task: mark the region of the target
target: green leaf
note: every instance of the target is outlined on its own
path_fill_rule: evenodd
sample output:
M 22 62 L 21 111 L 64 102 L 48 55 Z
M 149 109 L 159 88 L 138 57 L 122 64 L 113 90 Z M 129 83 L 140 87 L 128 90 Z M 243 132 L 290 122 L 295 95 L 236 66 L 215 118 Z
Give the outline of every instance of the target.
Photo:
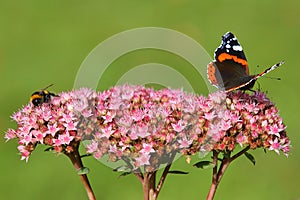
M 267 151 L 264 147 L 263 151 L 264 149 L 264 153 L 267 153 Z
M 44 150 L 45 152 L 54 150 L 54 147 L 49 147 Z
M 201 161 L 199 162 L 194 164 L 193 166 L 198 168 L 205 169 L 210 169 L 214 167 L 214 164 L 210 161 Z
M 84 167 L 83 167 L 77 171 L 77 174 L 80 175 L 88 174 L 90 170 L 88 169 L 90 168 Z
M 129 167 L 124 165 L 125 166 L 120 166 L 114 169 L 113 170 L 113 171 L 118 172 L 122 172 L 130 170 L 129 169 Z
M 86 157 L 88 157 L 92 155 L 93 154 L 85 154 L 80 156 L 81 158 Z
M 186 172 L 177 170 L 171 170 L 167 173 L 172 174 L 187 174 L 190 172 Z
M 121 174 L 121 176 L 120 174 L 118 178 L 120 178 L 128 175 L 132 173 L 133 172 L 125 172 Z
M 255 159 L 253 155 L 247 152 L 244 153 L 247 158 L 253 163 L 254 166 L 256 163 Z
M 200 159 L 202 159 L 208 155 L 209 153 L 209 151 L 200 151 L 198 155 Z

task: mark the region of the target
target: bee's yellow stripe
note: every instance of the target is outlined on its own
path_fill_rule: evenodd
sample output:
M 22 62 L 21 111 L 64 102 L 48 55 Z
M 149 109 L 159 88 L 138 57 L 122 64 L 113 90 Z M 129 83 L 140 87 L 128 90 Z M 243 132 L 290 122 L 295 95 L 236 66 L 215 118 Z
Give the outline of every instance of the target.
M 30 99 L 31 103 L 34 99 L 42 98 L 43 97 L 39 94 L 35 94 L 31 96 Z

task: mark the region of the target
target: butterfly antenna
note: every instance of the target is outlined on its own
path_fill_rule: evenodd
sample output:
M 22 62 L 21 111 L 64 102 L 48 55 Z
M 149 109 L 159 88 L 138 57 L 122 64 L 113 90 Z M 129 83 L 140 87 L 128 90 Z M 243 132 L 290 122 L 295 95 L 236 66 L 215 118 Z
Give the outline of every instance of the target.
M 264 78 L 270 78 L 268 79 L 278 80 L 278 81 L 282 79 L 279 77 L 274 77 L 264 76 Z
M 279 66 L 285 63 L 285 61 L 283 60 L 277 64 L 279 64 Z
M 273 70 L 277 68 L 283 64 L 284 64 L 284 61 L 282 61 L 272 66 L 264 71 L 257 75 L 257 77 L 263 76 L 268 78 L 277 80 L 281 80 L 281 78 L 276 77 L 272 77 L 264 76 L 264 75 Z

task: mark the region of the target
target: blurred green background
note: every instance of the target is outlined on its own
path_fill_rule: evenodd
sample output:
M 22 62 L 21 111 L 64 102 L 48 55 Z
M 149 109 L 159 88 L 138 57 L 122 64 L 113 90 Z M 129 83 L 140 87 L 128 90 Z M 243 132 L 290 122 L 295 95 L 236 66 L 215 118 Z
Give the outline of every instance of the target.
M 212 56 L 215 49 L 221 43 L 221 37 L 227 30 L 236 34 L 246 53 L 252 74 L 265 68 L 256 69 L 257 65 L 267 67 L 283 59 L 287 62 L 280 68 L 271 73 L 270 76 L 283 78 L 280 82 L 262 77 L 259 81 L 262 89 L 268 91 L 268 96 L 276 103 L 287 126 L 287 130 L 293 146 L 289 158 L 272 152 L 265 153 L 261 150 L 252 151 L 258 163 L 254 167 L 247 159 L 243 157 L 234 162 L 225 174 L 214 199 L 285 199 L 292 200 L 300 198 L 299 184 L 300 180 L 300 155 L 299 150 L 300 142 L 298 122 L 300 92 L 299 87 L 299 66 L 300 24 L 299 1 L 291 0 L 240 1 L 236 0 L 202 1 L 178 0 L 146 1 L 137 0 L 125 1 L 94 1 L 62 0 L 42 1 L 33 0 L 17 1 L 0 0 L 0 85 L 1 89 L 0 102 L 0 130 L 2 135 L 0 141 L 1 174 L 0 179 L 0 199 L 87 199 L 85 192 L 70 162 L 66 157 L 44 152 L 45 146 L 39 146 L 30 158 L 28 163 L 21 161 L 16 149 L 17 145 L 16 140 L 5 143 L 3 136 L 8 127 L 17 127 L 10 119 L 10 115 L 22 106 L 27 103 L 32 92 L 53 83 L 52 91 L 57 92 L 71 90 L 79 67 L 87 55 L 96 45 L 113 35 L 132 28 L 152 26 L 170 28 L 181 32 L 193 38 L 203 46 Z M 135 176 L 129 176 L 119 179 L 117 173 L 92 158 L 84 158 L 84 164 L 91 169 L 89 177 L 98 199 L 142 199 L 142 188 Z M 186 164 L 184 159 L 179 159 L 172 168 L 190 171 L 188 175 L 169 175 L 158 199 L 164 200 L 172 199 L 205 199 L 211 180 L 211 171 L 198 170 Z M 192 67 L 185 61 L 169 53 L 152 50 L 141 50 L 123 56 L 112 64 L 107 73 L 113 77 L 123 70 L 142 63 L 155 62 L 182 69 L 186 76 L 193 74 Z M 98 89 L 105 89 L 114 84 L 108 80 L 101 83 Z

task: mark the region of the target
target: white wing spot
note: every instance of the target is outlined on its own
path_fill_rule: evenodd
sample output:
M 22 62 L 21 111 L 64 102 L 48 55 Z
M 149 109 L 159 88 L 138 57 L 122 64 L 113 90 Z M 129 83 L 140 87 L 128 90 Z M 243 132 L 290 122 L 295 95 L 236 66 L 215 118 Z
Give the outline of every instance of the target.
M 230 44 L 226 44 L 226 46 L 225 47 L 229 49 L 231 48 L 231 45 Z
M 233 50 L 238 51 L 242 51 L 243 50 L 241 46 L 239 45 L 235 45 L 231 48 L 233 48 Z

